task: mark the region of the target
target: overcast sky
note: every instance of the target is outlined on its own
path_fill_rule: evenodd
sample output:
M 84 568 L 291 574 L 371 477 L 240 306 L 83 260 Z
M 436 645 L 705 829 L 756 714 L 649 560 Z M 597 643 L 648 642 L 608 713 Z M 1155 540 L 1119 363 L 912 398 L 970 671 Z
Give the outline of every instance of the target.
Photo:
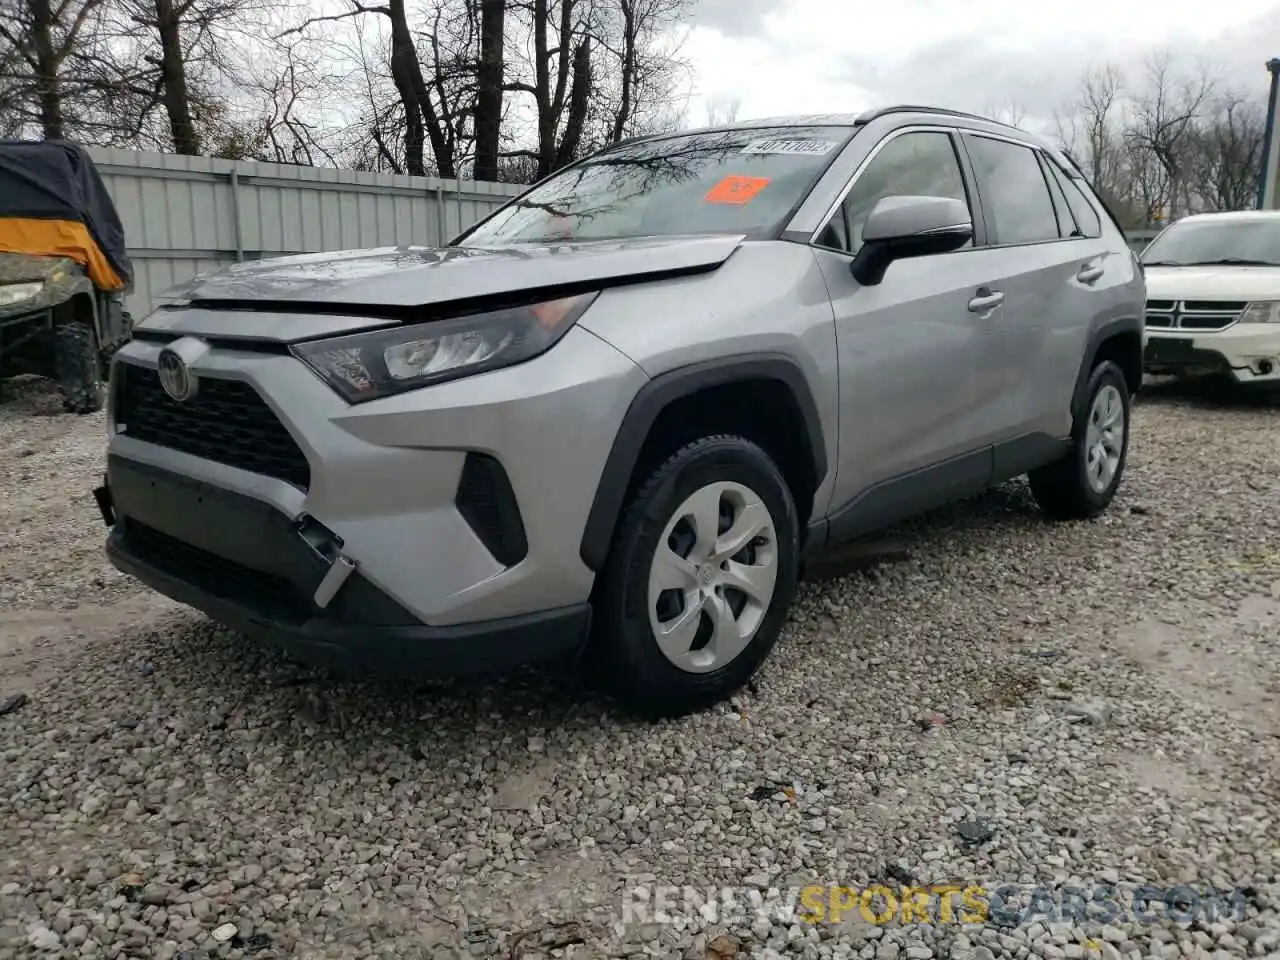
M 1077 0 L 1059 4 L 1020 0 L 700 0 L 685 50 L 696 72 L 689 121 L 695 126 L 705 122 L 707 100 L 740 98 L 739 119 L 797 112 L 853 112 L 888 102 L 921 103 L 974 111 L 1016 98 L 1031 120 L 1051 121 L 1055 106 L 1071 96 L 1088 65 L 1108 61 L 1137 72 L 1152 53 L 1166 48 L 1187 59 L 1204 56 L 1224 72 L 1223 83 L 1267 93 L 1266 60 L 1280 56 L 1280 0 Z

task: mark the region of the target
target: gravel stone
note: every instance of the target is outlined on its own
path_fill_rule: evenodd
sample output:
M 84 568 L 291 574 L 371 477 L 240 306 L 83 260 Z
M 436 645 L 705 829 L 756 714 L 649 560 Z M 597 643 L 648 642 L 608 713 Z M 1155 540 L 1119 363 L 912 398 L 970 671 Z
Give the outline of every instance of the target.
M 791 622 L 768 665 L 742 694 L 697 716 L 646 724 L 620 714 L 569 671 L 528 671 L 497 682 L 416 684 L 342 678 L 300 666 L 146 590 L 105 563 L 102 524 L 90 492 L 104 472 L 104 418 L 61 415 L 55 392 L 26 386 L 0 408 L 0 698 L 24 690 L 28 702 L 0 720 L 0 960 L 34 957 L 269 958 L 656 957 L 749 958 L 1069 958 L 1280 957 L 1280 446 L 1280 407 L 1211 404 L 1186 391 L 1156 388 L 1136 404 L 1129 471 L 1114 509 L 1092 523 L 1046 524 L 1019 481 L 898 528 L 894 562 L 802 585 Z M 1244 891 L 1244 913 L 1203 917 L 1142 923 L 1125 916 L 1081 923 L 1040 912 L 1022 925 L 869 923 L 855 906 L 836 923 L 809 925 L 781 909 L 787 891 L 809 885 L 898 886 L 947 882 L 1049 889 L 1186 885 Z M 669 897 L 670 923 L 654 923 L 655 891 L 731 889 L 743 909 L 721 913 Z M 757 916 L 746 889 L 780 909 Z M 626 914 L 643 889 L 647 915 Z

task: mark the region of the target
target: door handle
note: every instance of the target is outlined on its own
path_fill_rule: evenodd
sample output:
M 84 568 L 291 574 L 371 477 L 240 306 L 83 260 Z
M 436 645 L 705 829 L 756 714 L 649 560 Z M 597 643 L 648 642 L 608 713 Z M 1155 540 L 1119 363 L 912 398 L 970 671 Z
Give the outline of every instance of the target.
M 983 314 L 987 313 L 1004 302 L 1004 292 L 992 292 L 984 288 L 968 302 L 968 310 L 973 313 Z
M 1080 268 L 1075 277 L 1081 282 L 1090 285 L 1094 283 L 1104 275 L 1104 267 L 1097 265 L 1087 265 Z

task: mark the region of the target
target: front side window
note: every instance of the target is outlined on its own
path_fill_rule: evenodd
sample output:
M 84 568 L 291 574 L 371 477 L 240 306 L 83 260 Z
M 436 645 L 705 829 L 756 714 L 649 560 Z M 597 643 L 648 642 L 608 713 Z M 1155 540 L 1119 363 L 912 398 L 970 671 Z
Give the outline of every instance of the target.
M 1280 266 L 1280 217 L 1251 219 L 1227 218 L 1175 223 L 1164 231 L 1146 248 L 1141 257 L 1142 264 L 1151 266 L 1232 265 Z
M 948 197 L 968 203 L 963 176 L 950 134 L 944 132 L 916 131 L 896 136 L 886 142 L 857 177 L 833 221 L 819 237 L 819 243 L 856 253 L 861 246 L 863 228 L 875 204 L 885 197 L 906 195 Z
M 1000 244 L 1028 243 L 1059 239 L 1059 230 L 1049 189 L 1034 150 L 1011 142 L 971 134 L 967 143 L 984 206 L 990 214 L 989 222 L 994 229 L 995 241 Z
M 851 127 L 765 127 L 684 134 L 619 146 L 559 172 L 477 226 L 458 243 L 465 247 L 718 233 L 741 233 L 756 239 L 771 235 L 800 203 L 853 132 Z

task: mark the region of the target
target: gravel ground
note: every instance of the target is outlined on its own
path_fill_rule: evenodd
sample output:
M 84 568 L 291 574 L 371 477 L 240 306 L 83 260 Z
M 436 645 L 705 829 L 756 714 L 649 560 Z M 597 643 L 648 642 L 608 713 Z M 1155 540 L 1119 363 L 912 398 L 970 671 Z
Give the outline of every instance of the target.
M 101 557 L 102 527 L 89 492 L 103 469 L 101 418 L 60 416 L 50 395 L 34 388 L 0 409 L 0 699 L 24 693 L 28 701 L 0 718 L 0 956 L 272 957 L 667 956 L 726 960 L 736 954 L 811 958 L 1280 956 L 1280 407 L 1212 404 L 1164 389 L 1137 407 L 1129 476 L 1113 511 L 1095 523 L 1050 527 L 1039 518 L 1023 485 L 1011 484 L 898 531 L 899 561 L 805 587 L 790 630 L 753 687 L 731 703 L 679 721 L 640 725 L 561 674 L 529 674 L 486 685 L 400 686 L 335 680 L 294 666 L 115 574 Z M 1161 921 L 870 924 L 855 910 L 838 923 L 789 922 L 779 911 L 642 923 L 622 905 L 655 886 L 758 888 L 943 882 L 1094 887 L 1097 883 L 1237 889 L 1244 916 Z

